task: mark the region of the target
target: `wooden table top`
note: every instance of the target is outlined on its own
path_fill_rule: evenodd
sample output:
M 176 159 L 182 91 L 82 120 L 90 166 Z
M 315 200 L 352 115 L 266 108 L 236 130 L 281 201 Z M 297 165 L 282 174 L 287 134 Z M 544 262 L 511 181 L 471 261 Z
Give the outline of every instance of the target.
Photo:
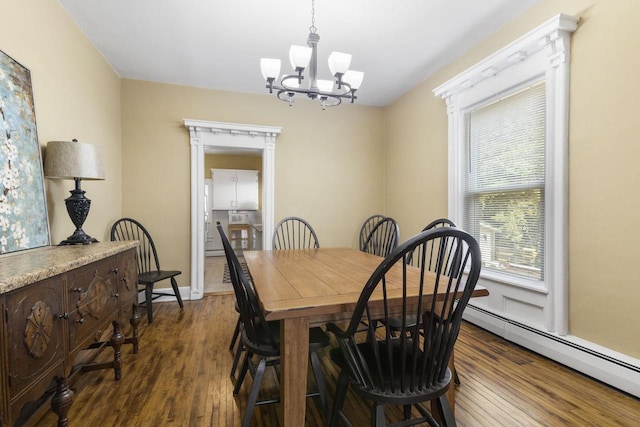
M 320 248 L 318 249 L 258 251 L 245 251 L 244 256 L 267 320 L 274 320 L 298 317 L 318 317 L 320 321 L 343 320 L 350 316 L 365 284 L 381 262 L 383 258 L 351 248 Z M 397 264 L 398 273 L 387 274 L 387 287 L 398 291 L 399 297 L 402 284 L 399 264 Z M 484 288 L 476 286 L 473 296 L 486 296 L 489 292 Z M 376 300 L 376 292 L 371 299 Z

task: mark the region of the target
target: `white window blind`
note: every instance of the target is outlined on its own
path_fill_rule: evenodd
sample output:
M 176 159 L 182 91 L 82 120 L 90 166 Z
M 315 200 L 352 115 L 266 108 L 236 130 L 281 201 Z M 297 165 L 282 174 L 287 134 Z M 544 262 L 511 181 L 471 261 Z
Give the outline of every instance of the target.
M 466 168 L 464 204 L 464 226 L 480 243 L 484 268 L 537 280 L 543 280 L 544 253 L 545 143 L 546 117 L 545 83 L 541 82 L 467 114 L 465 142 Z

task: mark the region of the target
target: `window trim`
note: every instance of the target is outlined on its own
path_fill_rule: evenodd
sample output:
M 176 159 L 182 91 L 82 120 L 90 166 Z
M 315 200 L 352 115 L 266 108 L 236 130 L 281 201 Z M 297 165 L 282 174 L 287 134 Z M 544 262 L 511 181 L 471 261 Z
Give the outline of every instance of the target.
M 464 137 L 465 115 L 469 111 L 541 80 L 545 80 L 547 106 L 545 212 L 545 268 L 544 287 L 548 290 L 550 298 L 550 309 L 545 318 L 546 329 L 562 335 L 568 334 L 568 151 L 570 36 L 576 30 L 578 19 L 574 16 L 559 14 L 497 52 L 433 90 L 435 95 L 445 99 L 449 121 L 448 157 L 449 161 L 448 198 L 449 217 L 457 223 L 462 223 L 464 186 Z M 495 276 L 501 282 L 516 286 L 529 285 L 504 274 L 482 274 L 487 280 Z

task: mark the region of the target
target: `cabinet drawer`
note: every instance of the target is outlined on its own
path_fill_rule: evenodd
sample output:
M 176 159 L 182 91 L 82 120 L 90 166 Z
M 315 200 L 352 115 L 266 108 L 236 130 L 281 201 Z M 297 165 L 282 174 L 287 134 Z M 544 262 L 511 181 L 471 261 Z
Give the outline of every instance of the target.
M 70 349 L 72 353 L 97 341 L 101 341 L 109 338 L 105 333 L 111 330 L 109 321 L 117 319 L 116 313 L 118 308 L 118 290 L 115 257 L 111 257 L 81 268 L 68 274 L 67 285 L 69 335 Z
M 62 366 L 65 354 L 64 337 L 65 321 L 61 318 L 63 314 L 63 294 L 64 284 L 61 276 L 57 276 L 41 282 L 36 286 L 28 286 L 9 294 L 6 300 L 8 349 L 7 353 L 8 359 L 9 397 L 13 398 L 57 366 Z M 55 373 L 65 375 L 60 368 Z

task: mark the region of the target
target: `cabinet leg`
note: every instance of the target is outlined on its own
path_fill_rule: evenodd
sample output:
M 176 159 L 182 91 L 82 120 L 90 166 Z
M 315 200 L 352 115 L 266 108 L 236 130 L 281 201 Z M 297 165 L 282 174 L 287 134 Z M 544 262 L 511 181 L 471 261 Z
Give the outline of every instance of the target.
M 140 316 L 137 309 L 137 305 L 133 303 L 132 312 L 132 316 L 129 321 L 132 327 L 132 337 L 126 340 L 126 342 L 130 342 L 133 346 L 133 354 L 137 354 L 139 350 L 138 339 L 139 339 L 138 330 L 138 326 L 140 322 Z
M 68 412 L 74 400 L 74 392 L 68 388 L 66 377 L 56 377 L 56 391 L 51 401 L 51 410 L 58 415 L 58 427 L 68 427 L 69 425 Z
M 115 373 L 115 379 L 116 381 L 121 379 L 121 367 L 122 363 L 121 352 L 121 348 L 125 340 L 123 335 L 119 324 L 117 321 L 113 321 L 113 334 L 110 340 L 110 344 L 114 350 L 114 359 L 112 363 L 113 368 Z

